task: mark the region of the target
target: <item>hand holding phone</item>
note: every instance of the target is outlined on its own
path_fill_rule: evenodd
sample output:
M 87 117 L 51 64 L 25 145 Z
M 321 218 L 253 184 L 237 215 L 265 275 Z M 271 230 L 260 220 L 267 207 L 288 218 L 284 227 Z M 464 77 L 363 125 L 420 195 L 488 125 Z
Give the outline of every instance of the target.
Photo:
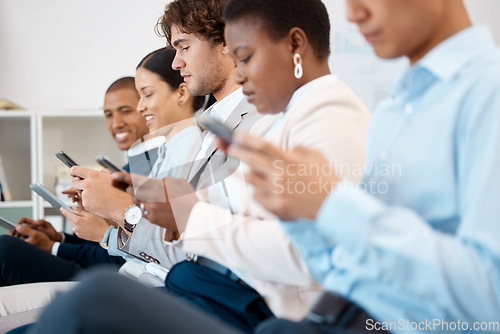
M 55 154 L 57 158 L 70 168 L 74 166 L 78 166 L 78 164 L 72 159 L 63 151 L 61 151 Z
M 213 133 L 218 137 L 225 141 L 227 145 L 233 144 L 233 134 L 232 130 L 222 123 L 218 121 L 213 118 L 207 118 L 209 117 L 201 118 L 196 119 L 200 125 L 206 129 Z
M 100 155 L 95 158 L 98 163 L 105 168 L 106 168 L 112 171 L 113 172 L 126 172 L 121 168 L 117 166 L 117 165 L 113 163 L 107 158 L 103 155 Z

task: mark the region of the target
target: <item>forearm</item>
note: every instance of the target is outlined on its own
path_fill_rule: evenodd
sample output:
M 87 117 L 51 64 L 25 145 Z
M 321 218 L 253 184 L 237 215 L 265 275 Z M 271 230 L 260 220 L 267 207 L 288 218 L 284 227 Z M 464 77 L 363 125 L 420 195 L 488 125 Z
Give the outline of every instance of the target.
M 410 304 L 420 305 L 426 311 L 419 315 L 414 312 L 415 320 L 420 316 L 441 314 L 453 319 L 484 321 L 495 319 L 500 311 L 500 267 L 498 261 L 499 257 L 482 232 L 462 234 L 460 229 L 454 234 L 446 234 L 433 228 L 431 224 L 408 208 L 386 206 L 380 201 L 367 194 L 356 192 L 352 186 L 343 184 L 327 199 L 318 216 L 317 229 L 330 241 L 337 244 L 331 255 L 332 266 L 334 270 L 345 272 L 344 281 L 344 292 L 374 313 L 378 312 L 376 304 L 362 298 L 363 293 L 367 293 L 375 287 L 379 293 L 378 298 L 384 300 L 392 300 L 395 308 Z M 331 274 L 322 283 L 328 287 L 333 282 Z M 479 232 L 482 222 L 473 222 Z M 461 223 L 462 227 L 470 224 L 468 220 Z M 484 230 L 490 229 L 484 225 Z M 351 290 L 354 285 L 357 289 Z

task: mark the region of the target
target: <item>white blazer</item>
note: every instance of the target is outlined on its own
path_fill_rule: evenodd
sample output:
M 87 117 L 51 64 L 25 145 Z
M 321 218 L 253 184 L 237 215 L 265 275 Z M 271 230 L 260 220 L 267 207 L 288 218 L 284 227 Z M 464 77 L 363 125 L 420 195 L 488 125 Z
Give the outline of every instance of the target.
M 232 214 L 227 210 L 208 203 L 197 203 L 191 214 L 184 234 L 183 247 L 184 251 L 197 254 L 209 258 L 230 268 L 262 295 L 276 316 L 299 320 L 304 317 L 321 288 L 312 277 L 306 264 L 283 231 L 277 218 L 253 200 L 251 187 L 245 184 L 243 174 L 244 166 L 225 181 L 230 189 L 240 189 L 238 196 L 247 198 L 239 201 L 239 214 Z M 358 167 L 363 166 L 365 150 L 365 143 L 370 115 L 365 106 L 348 86 L 333 75 L 321 78 L 322 86 L 308 90 L 299 102 L 283 115 L 281 126 L 268 137 L 270 141 L 285 150 L 290 150 L 299 145 L 320 151 L 330 161 L 343 168 L 347 166 Z M 255 123 L 251 132 L 262 135 L 262 129 L 269 129 L 268 119 L 264 118 Z M 346 176 L 351 182 L 360 182 L 360 174 Z

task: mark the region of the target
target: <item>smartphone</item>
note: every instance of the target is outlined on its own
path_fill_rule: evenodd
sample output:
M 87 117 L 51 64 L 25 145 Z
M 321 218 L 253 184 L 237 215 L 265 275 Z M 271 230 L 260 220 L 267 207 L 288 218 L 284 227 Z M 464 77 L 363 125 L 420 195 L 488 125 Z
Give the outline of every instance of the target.
M 103 155 L 100 155 L 95 158 L 96 160 L 101 166 L 110 170 L 113 172 L 125 172 L 125 170 L 124 170 L 113 163 L 107 158 Z
M 62 207 L 69 211 L 74 213 L 74 211 L 60 199 L 58 198 L 44 187 L 44 186 L 39 183 L 34 183 L 29 186 L 31 190 L 37 193 L 37 194 L 43 198 L 52 205 L 55 209 L 59 211 L 61 207 Z
M 0 226 L 1 226 L 8 230 L 14 230 L 16 225 L 16 224 L 0 216 Z
M 63 151 L 61 151 L 55 154 L 57 158 L 70 168 L 74 166 L 78 166 L 78 164 L 72 159 Z
M 232 144 L 233 142 L 233 134 L 232 130 L 222 123 L 212 118 L 198 118 L 197 120 L 200 125 L 206 129 L 207 129 L 223 140 L 228 144 Z

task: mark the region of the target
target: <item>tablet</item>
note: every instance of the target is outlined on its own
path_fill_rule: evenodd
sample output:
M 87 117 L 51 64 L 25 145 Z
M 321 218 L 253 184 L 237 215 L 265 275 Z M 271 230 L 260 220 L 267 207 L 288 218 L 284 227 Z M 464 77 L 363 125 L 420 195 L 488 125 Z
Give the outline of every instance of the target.
M 74 213 L 74 211 L 67 205 L 65 203 L 50 192 L 42 185 L 39 183 L 35 183 L 30 185 L 30 189 L 37 193 L 37 194 L 43 198 L 48 202 L 56 209 L 59 211 L 61 207 L 62 207 L 69 211 Z
M 0 216 L 0 226 L 1 226 L 8 230 L 14 230 L 17 224 L 14 223 Z

